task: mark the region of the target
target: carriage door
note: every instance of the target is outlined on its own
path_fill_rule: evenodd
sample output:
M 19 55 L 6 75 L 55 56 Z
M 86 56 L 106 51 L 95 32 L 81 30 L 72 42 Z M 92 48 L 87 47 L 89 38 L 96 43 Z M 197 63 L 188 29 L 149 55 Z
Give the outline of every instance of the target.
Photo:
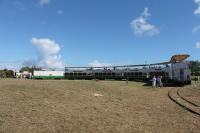
M 172 72 L 172 80 L 176 80 L 175 79 L 174 69 Z
M 180 80 L 183 81 L 184 81 L 184 70 L 182 69 L 180 69 Z

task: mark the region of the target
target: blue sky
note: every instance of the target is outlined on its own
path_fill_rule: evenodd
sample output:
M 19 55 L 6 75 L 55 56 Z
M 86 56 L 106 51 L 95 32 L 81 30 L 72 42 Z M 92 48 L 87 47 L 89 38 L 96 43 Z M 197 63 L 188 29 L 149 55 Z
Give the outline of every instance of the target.
M 0 24 L 0 66 L 3 67 L 19 66 L 28 62 L 28 64 L 34 64 L 46 67 L 61 67 L 65 65 L 73 65 L 77 66 L 96 65 L 96 66 L 114 64 L 118 65 L 127 64 L 131 64 L 152 63 L 163 61 L 167 61 L 174 54 L 186 53 L 191 55 L 190 60 L 200 60 L 200 0 L 122 0 L 35 0 L 0 0 L 0 15 L 1 19 Z

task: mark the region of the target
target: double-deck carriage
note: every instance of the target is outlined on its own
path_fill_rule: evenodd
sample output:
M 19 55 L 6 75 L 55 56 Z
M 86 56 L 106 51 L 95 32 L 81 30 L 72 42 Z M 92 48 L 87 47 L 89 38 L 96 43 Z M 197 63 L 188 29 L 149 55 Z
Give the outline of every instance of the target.
M 184 61 L 185 59 L 189 57 L 189 55 L 174 55 L 169 62 L 158 63 L 154 64 L 136 65 L 118 66 L 98 67 L 66 67 L 65 70 L 65 75 L 64 75 L 66 79 L 97 79 L 102 80 L 109 79 L 120 80 L 124 79 L 129 80 L 150 81 L 153 77 L 154 76 L 159 77 L 157 76 L 162 76 L 162 81 L 166 83 L 169 82 L 173 82 L 179 84 L 189 84 L 191 83 L 190 76 L 191 76 L 190 71 L 190 66 L 188 62 Z

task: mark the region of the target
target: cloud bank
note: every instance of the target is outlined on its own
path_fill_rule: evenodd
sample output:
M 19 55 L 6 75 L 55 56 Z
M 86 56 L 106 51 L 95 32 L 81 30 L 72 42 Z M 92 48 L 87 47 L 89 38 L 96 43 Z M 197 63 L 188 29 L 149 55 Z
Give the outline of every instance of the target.
M 198 26 L 195 26 L 192 30 L 193 33 L 199 32 L 200 30 L 200 25 L 196 25 Z
M 131 24 L 131 28 L 133 29 L 135 35 L 140 36 L 153 36 L 159 34 L 160 32 L 156 26 L 151 24 L 147 22 L 148 18 L 152 15 L 148 12 L 148 8 L 145 8 L 141 15 L 137 18 L 133 20 L 132 20 Z
M 63 13 L 63 11 L 61 10 L 57 10 L 57 12 L 55 12 L 59 15 L 62 15 Z
M 197 42 L 196 44 L 196 48 L 200 48 L 200 42 Z
M 35 38 L 35 37 L 31 39 L 31 43 L 36 46 L 38 50 L 37 65 L 42 67 L 51 68 L 63 68 L 64 66 L 64 62 L 61 58 L 60 49 L 61 51 L 59 44 L 58 44 L 53 40 L 46 38 Z
M 1 60 L 0 65 L 0 69 L 5 69 L 14 70 L 18 70 L 22 67 L 23 61 L 15 61 L 11 62 L 13 61 L 7 62 L 2 62 Z
M 111 66 L 111 64 L 100 62 L 97 60 L 95 60 L 93 61 L 89 63 L 88 62 L 88 66 L 93 67 L 98 67 Z
M 46 5 L 50 3 L 50 0 L 39 0 L 38 4 L 41 6 L 42 6 Z
M 194 1 L 198 6 L 196 10 L 194 12 L 195 15 L 200 15 L 200 0 L 194 0 Z

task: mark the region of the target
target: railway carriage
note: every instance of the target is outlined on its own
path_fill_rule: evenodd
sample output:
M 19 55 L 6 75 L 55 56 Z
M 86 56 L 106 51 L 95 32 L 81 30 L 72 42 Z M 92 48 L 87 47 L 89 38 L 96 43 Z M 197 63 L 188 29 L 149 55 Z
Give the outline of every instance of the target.
M 109 79 L 121 80 L 124 79 L 133 80 L 148 81 L 154 77 L 152 76 L 162 76 L 162 80 L 165 82 L 174 82 L 183 84 L 187 84 L 191 83 L 190 75 L 190 66 L 188 62 L 184 60 L 190 56 L 188 55 L 174 55 L 176 56 L 172 56 L 171 60 L 168 62 L 158 63 L 154 64 L 136 65 L 119 66 L 109 67 L 66 67 L 65 70 L 65 78 L 68 79 L 98 79 L 102 80 Z
M 55 71 L 45 70 L 42 70 L 38 71 L 34 71 L 33 74 L 33 79 L 64 79 L 64 71 Z

